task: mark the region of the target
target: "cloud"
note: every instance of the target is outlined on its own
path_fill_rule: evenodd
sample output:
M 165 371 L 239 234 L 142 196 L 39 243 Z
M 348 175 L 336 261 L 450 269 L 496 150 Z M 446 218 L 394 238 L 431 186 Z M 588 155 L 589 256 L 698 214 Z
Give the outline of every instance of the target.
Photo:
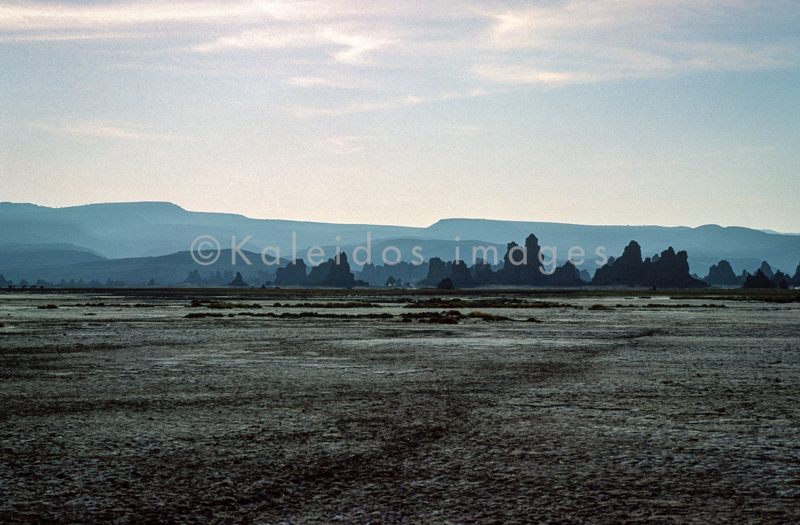
M 133 2 L 87 5 L 36 3 L 24 2 L 12 5 L 0 5 L 0 41 L 39 41 L 124 38 L 164 38 L 164 34 L 154 34 L 153 29 L 167 29 L 204 27 L 204 31 L 182 33 L 181 38 L 195 38 L 223 33 L 216 38 L 190 46 L 193 51 L 204 53 L 232 50 L 327 47 L 338 63 L 361 63 L 367 53 L 388 45 L 386 23 L 380 31 L 371 31 L 368 24 L 358 24 L 365 14 L 333 3 L 314 1 L 184 2 Z
M 215 52 L 233 49 L 256 49 L 312 46 L 315 40 L 312 35 L 300 31 L 259 29 L 243 31 L 233 35 L 221 37 L 213 41 L 203 43 L 196 46 L 192 50 L 202 53 Z
M 28 33 L 8 35 L 4 36 L 0 34 L 0 42 L 39 42 L 62 41 L 97 40 L 104 40 L 128 38 L 138 38 L 140 35 L 128 32 L 115 31 L 97 32 L 76 31 L 74 32 L 42 33 Z
M 303 106 L 296 106 L 291 108 L 291 112 L 296 116 L 300 118 L 307 118 L 320 116 L 331 117 L 341 116 L 351 114 L 375 111 L 404 107 L 410 105 L 400 100 L 388 100 L 386 101 L 376 101 L 351 104 L 343 107 L 335 108 L 315 108 Z
M 684 62 L 688 69 L 694 69 L 724 71 L 750 71 L 796 67 L 798 50 L 789 49 L 780 45 L 763 45 L 753 44 L 749 45 L 730 43 L 671 43 L 664 45 L 665 49 L 683 53 L 686 58 Z
M 385 100 L 356 103 L 336 108 L 314 108 L 302 106 L 294 106 L 290 111 L 299 118 L 306 118 L 320 116 L 333 117 L 366 112 L 395 109 L 445 101 L 483 96 L 489 93 L 485 90 L 477 88 L 461 93 L 448 92 L 432 96 L 408 95 Z
M 69 3 L 38 3 L 24 2 L 20 4 L 0 6 L 0 29 L 17 31 L 51 29 L 83 29 L 103 27 L 116 27 L 164 23 L 181 23 L 251 21 L 258 19 L 293 20 L 313 16 L 313 4 L 307 2 L 133 2 L 87 5 L 76 5 Z
M 790 26 L 799 19 L 795 9 L 787 4 L 783 9 L 775 8 L 773 2 L 753 2 L 710 0 L 570 0 L 547 6 L 532 6 L 490 14 L 493 21 L 483 36 L 488 58 L 474 65 L 473 72 L 487 81 L 506 84 L 540 84 L 550 86 L 631 78 L 675 75 L 703 71 L 737 71 L 795 67 L 798 63 L 798 37 Z M 770 43 L 764 43 L 764 35 L 769 35 Z
M 599 45 L 590 48 L 573 45 L 573 52 L 564 57 L 554 56 L 541 56 L 536 59 L 495 57 L 495 61 L 475 64 L 473 70 L 479 77 L 491 82 L 502 84 L 535 84 L 552 87 L 574 84 L 613 81 L 628 78 L 648 78 L 673 76 L 705 71 L 755 71 L 796 67 L 798 62 L 793 56 L 793 50 L 780 46 L 745 45 L 741 44 L 705 42 L 660 42 L 658 51 Z
M 215 54 L 215 65 L 222 65 L 243 51 L 279 54 L 281 74 L 294 87 L 345 87 L 342 83 L 323 79 L 334 73 L 342 78 L 342 67 L 370 67 L 370 87 L 398 88 L 382 102 L 365 102 L 336 110 L 301 110 L 308 114 L 339 114 L 415 104 L 398 100 L 398 90 L 419 92 L 424 99 L 441 100 L 435 90 L 466 91 L 466 84 L 560 86 L 635 78 L 676 76 L 701 71 L 739 71 L 797 67 L 800 62 L 799 11 L 789 2 L 759 0 L 568 0 L 507 3 L 493 0 L 459 2 L 435 0 L 423 4 L 398 0 L 348 0 L 253 1 L 149 2 L 75 4 L 18 2 L 0 6 L 0 41 L 115 39 L 150 39 L 161 53 L 196 53 L 201 61 Z M 414 77 L 443 79 L 426 93 Z M 395 86 L 397 78 L 408 86 Z
M 324 151 L 336 155 L 347 155 L 357 153 L 366 149 L 365 141 L 369 140 L 369 137 L 352 136 L 340 136 L 338 137 L 332 137 L 325 140 L 318 146 Z
M 540 70 L 531 66 L 516 64 L 508 65 L 486 64 L 479 64 L 474 67 L 474 71 L 483 78 L 501 84 L 539 84 L 549 86 L 560 86 L 570 84 L 593 82 L 610 79 L 611 75 L 601 75 L 580 71 L 573 72 Z
M 284 83 L 295 87 L 312 89 L 327 88 L 365 91 L 376 88 L 376 83 L 374 80 L 357 76 L 353 76 L 339 72 L 319 71 L 322 74 L 327 76 L 292 76 L 285 79 Z
M 300 87 L 307 87 L 312 88 L 317 87 L 340 88 L 346 88 L 355 87 L 353 84 L 328 78 L 313 76 L 305 76 L 301 77 L 294 77 L 290 78 L 285 82 L 293 86 Z
M 393 41 L 383 36 L 363 31 L 350 30 L 332 25 L 300 25 L 291 27 L 281 26 L 248 30 L 233 35 L 221 37 L 213 41 L 200 44 L 192 49 L 197 52 L 208 53 L 235 50 L 277 49 L 284 48 L 323 48 L 339 62 L 355 64 L 363 62 L 367 53 L 389 45 Z
M 28 125 L 30 128 L 64 135 L 103 138 L 111 138 L 133 140 L 144 140 L 167 141 L 184 140 L 183 138 L 165 134 L 138 131 L 134 129 L 124 127 L 107 125 L 93 122 L 81 122 L 83 123 L 51 125 L 53 124 L 32 123 Z
M 391 41 L 374 35 L 364 34 L 349 34 L 342 32 L 330 27 L 325 27 L 319 34 L 322 40 L 337 44 L 346 48 L 345 50 L 336 52 L 334 56 L 338 61 L 348 63 L 359 63 L 367 52 L 378 49 L 392 43 Z

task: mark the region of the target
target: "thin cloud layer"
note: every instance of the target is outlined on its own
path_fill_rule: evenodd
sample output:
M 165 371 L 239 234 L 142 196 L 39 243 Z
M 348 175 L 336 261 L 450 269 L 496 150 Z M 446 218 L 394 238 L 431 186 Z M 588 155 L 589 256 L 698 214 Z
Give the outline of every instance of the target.
M 148 132 L 125 127 L 95 122 L 77 122 L 68 124 L 57 124 L 31 123 L 27 126 L 30 128 L 66 136 L 120 139 L 133 140 L 158 141 L 167 141 L 184 140 L 182 138 L 166 134 Z
M 234 35 L 221 37 L 214 41 L 195 46 L 193 50 L 202 53 L 247 50 L 291 48 L 320 48 L 326 51 L 330 48 L 336 49 L 330 52 L 339 63 L 361 63 L 366 53 L 387 46 L 391 41 L 379 35 L 372 35 L 365 32 L 353 32 L 332 26 L 315 26 L 300 29 L 280 27 L 264 29 L 247 30 Z
M 211 2 L 183 2 L 179 3 L 161 2 L 126 2 L 89 5 L 76 5 L 72 3 L 44 3 L 22 2 L 12 5 L 0 6 L 0 28 L 7 31 L 107 28 L 112 27 L 127 27 L 146 24 L 176 23 L 180 24 L 209 23 L 229 24 L 237 21 L 241 23 L 262 19 L 289 20 L 308 17 L 313 13 L 311 4 L 304 2 L 251 2 L 241 3 Z
M 800 18 L 791 2 L 698 0 L 568 0 L 555 3 L 532 2 L 510 9 L 496 2 L 435 2 L 425 6 L 401 2 L 314 2 L 131 2 L 85 5 L 23 2 L 0 6 L 0 38 L 6 41 L 58 40 L 102 38 L 153 39 L 163 46 L 165 37 L 152 29 L 181 28 L 179 42 L 166 42 L 177 52 L 227 54 L 255 51 L 295 50 L 316 58 L 318 66 L 332 63 L 380 68 L 414 67 L 450 70 L 450 77 L 476 82 L 554 86 L 649 76 L 679 75 L 697 71 L 752 70 L 797 67 L 800 43 L 796 28 Z M 320 77 L 306 74 L 295 77 Z
M 623 0 L 583 0 L 560 3 L 554 6 L 530 6 L 493 15 L 494 20 L 486 35 L 486 45 L 495 52 L 490 61 L 478 64 L 473 69 L 479 76 L 493 82 L 516 84 L 537 84 L 558 85 L 639 77 L 677 75 L 700 71 L 740 71 L 797 67 L 799 37 L 792 29 L 792 20 L 797 21 L 796 9 L 787 2 L 754 2 Z

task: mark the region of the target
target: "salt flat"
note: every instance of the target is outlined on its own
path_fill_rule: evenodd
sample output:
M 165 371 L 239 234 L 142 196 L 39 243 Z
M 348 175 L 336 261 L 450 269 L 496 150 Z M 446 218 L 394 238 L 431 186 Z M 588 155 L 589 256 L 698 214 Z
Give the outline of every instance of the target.
M 800 523 L 800 304 L 724 294 L 614 292 L 531 295 L 525 291 L 456 293 L 463 306 L 433 302 L 430 307 L 406 308 L 420 297 L 411 293 L 185 290 L 0 293 L 0 522 L 15 523 Z M 403 314 L 433 312 L 453 319 L 455 324 L 428 323 Z M 511 319 L 503 322 L 467 316 L 477 311 Z M 366 314 L 389 314 L 385 319 L 357 317 Z M 491 308 L 468 302 L 493 300 Z M 298 317 L 299 313 L 340 316 Z

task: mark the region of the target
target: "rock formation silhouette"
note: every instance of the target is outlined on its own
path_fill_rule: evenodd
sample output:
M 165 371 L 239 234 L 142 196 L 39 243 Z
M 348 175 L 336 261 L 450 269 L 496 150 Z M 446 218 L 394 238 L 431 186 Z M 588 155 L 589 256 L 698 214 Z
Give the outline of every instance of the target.
M 415 265 L 405 261 L 392 265 L 376 265 L 369 263 L 364 265 L 360 274 L 354 273 L 355 277 L 367 282 L 369 285 L 382 286 L 391 277 L 398 281 L 401 280 L 409 284 L 413 284 L 425 279 L 428 272 L 428 261 L 418 265 Z
M 504 258 L 503 267 L 497 273 L 497 281 L 501 284 L 514 285 L 543 286 L 548 284 L 548 276 L 540 271 L 541 264 L 539 258 L 540 247 L 537 237 L 532 233 L 526 238 L 524 247 L 521 247 L 514 242 L 509 243 Z
M 236 276 L 235 277 L 232 281 L 227 284 L 228 286 L 239 287 L 244 287 L 249 286 L 248 283 L 244 282 L 243 278 L 240 272 L 236 272 Z
M 492 284 L 496 279 L 496 275 L 492 270 L 491 266 L 488 262 L 478 261 L 470 270 L 473 282 L 478 286 Z
M 717 264 L 710 266 L 708 275 L 704 278 L 702 280 L 708 284 L 713 285 L 733 285 L 740 286 L 744 280 L 735 274 L 730 264 L 727 260 L 720 260 Z
M 581 280 L 581 274 L 573 262 L 567 261 L 562 267 L 555 267 L 550 274 L 542 270 L 549 270 L 553 268 L 549 260 L 544 266 L 539 258 L 541 248 L 537 238 L 533 233 L 526 238 L 525 246 L 520 246 L 515 242 L 508 243 L 502 267 L 495 273 L 487 262 L 478 261 L 470 269 L 462 260 L 445 262 L 435 256 L 429 262 L 427 278 L 417 283 L 422 286 L 435 286 L 446 278 L 450 278 L 456 288 L 491 285 L 574 287 L 586 285 L 586 281 Z
M 580 272 L 571 260 L 568 260 L 562 267 L 557 267 L 555 271 L 548 280 L 548 285 L 563 287 L 578 287 L 588 284 L 581 279 Z
M 351 288 L 357 284 L 354 277 L 350 270 L 350 266 L 345 253 L 340 253 L 338 263 L 336 258 L 331 258 L 327 261 L 311 269 L 308 279 L 309 284 L 316 286 L 325 286 L 332 287 Z
M 470 288 L 475 286 L 471 273 L 465 262 L 460 260 L 454 262 L 451 266 L 451 271 L 450 278 L 452 281 L 455 288 Z
M 624 250 L 622 255 L 618 258 L 610 257 L 607 263 L 602 267 L 597 269 L 591 282 L 592 285 L 605 286 L 653 286 L 646 283 L 643 273 L 643 269 L 644 265 L 642 259 L 640 246 L 637 242 L 632 240 Z
M 189 272 L 187 278 L 180 284 L 184 284 L 199 285 L 203 284 L 203 280 L 199 273 L 199 270 L 195 269 L 195 270 Z
M 444 280 L 449 279 L 452 284 L 455 288 L 470 288 L 476 285 L 474 281 L 469 267 L 462 260 L 445 262 L 436 256 L 429 261 L 427 277 L 417 284 L 428 287 L 437 286 Z
M 754 275 L 748 275 L 742 287 L 748 289 L 774 289 L 778 287 L 775 282 L 774 282 L 759 268 Z
M 759 268 L 762 272 L 767 278 L 772 279 L 774 278 L 774 272 L 772 268 L 768 263 L 767 261 L 762 261 L 760 268 Z
M 275 285 L 298 285 L 302 286 L 308 284 L 308 277 L 306 273 L 307 268 L 305 262 L 301 259 L 297 259 L 294 264 L 290 264 L 285 267 L 276 269 Z
M 791 279 L 791 277 L 779 270 L 777 270 L 771 279 L 777 286 L 778 288 L 783 289 L 788 289 Z
M 597 270 L 591 284 L 601 286 L 623 286 L 667 288 L 697 288 L 709 286 L 704 282 L 693 278 L 689 272 L 688 255 L 686 251 L 675 252 L 671 246 L 659 255 L 642 261 L 641 256 L 641 248 L 636 241 L 631 241 L 624 250 L 622 256 L 616 259 L 610 258 L 607 264 Z
M 437 284 L 437 289 L 444 290 L 451 290 L 455 289 L 455 288 L 454 284 L 451 278 L 448 277 L 443 279 Z
M 418 283 L 422 286 L 436 286 L 444 279 L 450 277 L 451 272 L 452 262 L 448 263 L 437 257 L 433 257 L 428 262 L 428 272 L 426 278 Z

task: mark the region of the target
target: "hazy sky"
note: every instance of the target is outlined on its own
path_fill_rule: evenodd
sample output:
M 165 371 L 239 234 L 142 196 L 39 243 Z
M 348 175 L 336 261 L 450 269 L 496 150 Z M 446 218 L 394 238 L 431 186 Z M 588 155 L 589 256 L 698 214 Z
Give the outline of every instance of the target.
M 595 224 L 738 225 L 800 233 L 800 10 L 796 1 L 733 0 L 353 1 L 240 2 L 96 1 L 28 2 L 0 1 L 0 200 L 54 206 L 117 201 L 166 200 L 191 210 L 241 213 L 250 217 L 425 226 L 448 216 Z

